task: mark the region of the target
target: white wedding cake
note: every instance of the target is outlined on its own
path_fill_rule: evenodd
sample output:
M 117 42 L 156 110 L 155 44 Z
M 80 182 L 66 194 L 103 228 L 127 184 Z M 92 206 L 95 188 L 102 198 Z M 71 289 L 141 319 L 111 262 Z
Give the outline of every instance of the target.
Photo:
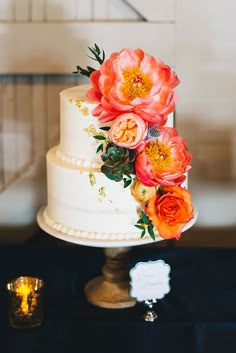
M 187 189 L 186 175 L 190 168 L 191 156 L 183 139 L 173 127 L 173 112 L 178 98 L 173 89 L 178 85 L 179 80 L 175 72 L 162 62 L 138 49 L 124 49 L 117 53 L 113 53 L 110 58 L 104 61 L 99 59 L 100 51 L 96 45 L 92 51 L 101 63 L 100 71 L 89 68 L 90 84 L 68 88 L 60 93 L 60 143 L 47 152 L 47 204 L 41 212 L 43 221 L 52 233 L 62 234 L 65 240 L 76 239 L 78 243 L 85 240 L 100 241 L 139 241 L 152 238 L 154 240 L 179 238 L 184 227 L 194 218 L 191 196 Z
M 92 136 L 101 133 L 98 126 L 105 126 L 109 124 L 100 124 L 97 118 L 92 116 L 92 111 L 96 105 L 88 101 L 86 94 L 90 86 L 84 85 L 66 89 L 60 93 L 60 144 L 52 148 L 47 154 L 47 185 L 48 203 L 43 214 L 45 222 L 52 228 L 65 234 L 82 238 L 108 240 L 140 239 L 140 230 L 134 226 L 139 218 L 140 205 L 132 195 L 130 187 L 124 188 L 123 182 L 115 182 L 107 178 L 100 170 L 102 162 L 100 154 L 96 152 L 99 142 Z

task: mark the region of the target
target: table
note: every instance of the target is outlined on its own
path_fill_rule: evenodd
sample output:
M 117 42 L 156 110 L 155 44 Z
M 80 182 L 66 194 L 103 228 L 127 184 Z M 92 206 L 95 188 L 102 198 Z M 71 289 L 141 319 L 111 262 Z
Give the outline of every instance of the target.
M 89 353 L 111 353 L 122 352 L 163 353 L 167 352 L 198 353 L 236 353 L 236 277 L 234 273 L 236 266 L 236 249 L 193 249 L 189 248 L 137 247 L 132 248 L 130 255 L 130 266 L 133 267 L 137 262 L 161 259 L 171 266 L 170 281 L 171 291 L 161 300 L 157 303 L 155 308 L 159 317 L 154 323 L 145 322 L 142 317 L 145 311 L 143 304 L 139 302 L 135 307 L 124 309 L 106 309 L 97 307 L 87 302 L 84 295 L 83 290 L 85 283 L 101 273 L 101 268 L 104 262 L 103 249 L 76 245 L 56 240 L 39 230 L 38 240 L 22 245 L 13 246 L 5 245 L 0 246 L 0 328 L 1 346 L 7 348 L 0 352 L 14 353 L 72 353 L 76 352 Z M 42 327 L 29 330 L 16 330 L 9 327 L 7 312 L 8 304 L 7 300 L 6 283 L 11 279 L 21 275 L 30 275 L 42 278 L 45 282 L 45 298 L 44 319 Z

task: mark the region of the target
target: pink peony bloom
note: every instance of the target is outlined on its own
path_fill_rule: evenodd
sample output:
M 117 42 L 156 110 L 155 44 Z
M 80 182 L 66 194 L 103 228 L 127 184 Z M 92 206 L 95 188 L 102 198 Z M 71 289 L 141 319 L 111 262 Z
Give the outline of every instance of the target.
M 117 145 L 123 147 L 133 149 L 135 148 L 143 141 L 147 134 L 147 125 L 144 120 L 137 115 L 133 113 L 126 113 L 120 115 L 113 121 L 110 129 L 108 134 L 111 141 Z
M 140 181 L 146 186 L 167 185 L 177 185 L 182 183 L 186 179 L 184 173 L 190 170 L 191 154 L 187 152 L 187 147 L 182 137 L 178 136 L 177 130 L 170 127 L 164 127 L 160 129 L 160 136 L 155 140 L 146 140 L 136 149 L 137 155 L 135 165 L 136 174 Z
M 144 120 L 151 124 L 156 124 L 161 127 L 166 123 L 167 115 L 173 111 L 178 98 L 173 89 L 179 84 L 179 80 L 176 74 L 166 65 L 163 62 L 144 52 L 140 49 L 133 50 L 124 48 L 119 52 L 113 53 L 108 59 L 104 61 L 99 70 L 93 72 L 90 76 L 92 87 L 86 94 L 89 99 L 98 103 L 98 105 L 93 112 L 93 116 L 98 116 L 101 122 L 105 122 L 113 120 L 122 113 L 128 112 L 132 112 L 138 115 Z

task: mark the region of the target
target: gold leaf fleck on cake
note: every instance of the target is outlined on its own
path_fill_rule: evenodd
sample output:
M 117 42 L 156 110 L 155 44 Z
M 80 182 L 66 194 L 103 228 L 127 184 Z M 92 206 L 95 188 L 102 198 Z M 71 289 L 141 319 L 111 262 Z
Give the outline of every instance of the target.
M 90 125 L 86 128 L 84 128 L 84 130 L 88 135 L 89 136 L 99 136 L 97 135 L 105 137 L 104 132 L 103 133 L 100 129 L 98 130 L 97 131 L 94 125 L 95 124 L 92 124 Z M 98 143 L 99 143 L 98 139 L 97 142 Z
M 94 174 L 93 173 L 89 173 L 89 178 L 91 186 L 95 185 L 96 183 L 96 178 Z
M 97 134 L 94 124 L 89 125 L 86 129 L 85 127 L 84 131 L 89 135 L 87 136 L 93 136 Z
M 115 208 L 115 212 L 119 213 L 120 215 L 121 211 L 119 208 L 118 208 Z
M 76 106 L 80 109 L 83 102 L 82 100 L 78 100 L 77 98 L 76 102 Z
M 73 101 L 73 100 L 74 99 L 70 98 L 68 100 L 71 105 Z
M 105 197 L 106 195 L 104 186 L 103 188 L 102 186 L 99 190 L 99 195 Z
M 87 107 L 84 107 L 82 104 L 85 102 L 82 100 L 77 99 L 76 102 L 75 100 L 76 105 L 84 116 L 88 116 L 89 115 L 89 111 Z
M 81 107 L 80 109 L 81 113 L 85 116 L 88 116 L 89 115 L 89 111 L 87 107 Z

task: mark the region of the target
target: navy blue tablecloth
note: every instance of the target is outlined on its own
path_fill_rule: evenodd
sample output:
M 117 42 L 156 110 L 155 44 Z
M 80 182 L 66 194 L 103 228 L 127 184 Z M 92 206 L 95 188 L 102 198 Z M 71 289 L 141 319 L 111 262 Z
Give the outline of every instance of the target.
M 103 249 L 69 244 L 64 242 L 31 243 L 20 246 L 0 246 L 0 328 L 1 348 L 1 352 L 28 353 L 94 353 L 138 352 L 149 353 L 181 352 L 186 353 L 236 353 L 236 249 L 198 249 L 149 247 L 133 247 L 130 253 L 130 266 L 133 267 L 138 261 L 163 260 L 171 266 L 170 278 L 171 291 L 155 305 L 155 309 L 158 314 L 158 319 L 152 323 L 142 320 L 145 309 L 143 303 L 139 303 L 132 308 L 122 309 L 104 309 L 93 305 L 87 302 L 83 290 L 87 281 L 101 274 L 101 268 L 104 263 Z M 22 275 L 28 275 L 40 277 L 45 281 L 45 296 L 44 319 L 41 327 L 28 330 L 20 330 L 12 329 L 8 322 L 8 298 L 5 284 L 11 279 Z

